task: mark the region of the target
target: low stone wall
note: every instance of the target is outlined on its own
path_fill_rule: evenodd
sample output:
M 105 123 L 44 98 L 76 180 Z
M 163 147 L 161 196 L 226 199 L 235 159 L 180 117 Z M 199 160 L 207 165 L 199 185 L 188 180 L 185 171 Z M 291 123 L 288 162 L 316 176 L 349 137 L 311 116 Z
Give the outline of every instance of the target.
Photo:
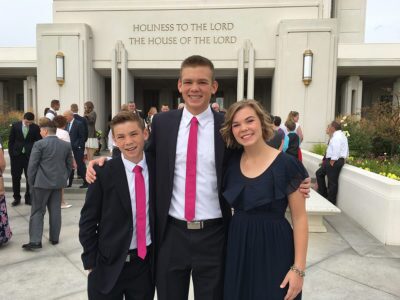
M 346 214 L 353 219 L 380 241 L 388 245 L 400 245 L 400 182 L 356 167 L 352 166 L 346 164 L 342 169 L 339 180 L 339 189 L 337 201 L 337 206 Z M 322 159 L 322 156 L 303 150 L 303 163 L 311 177 L 315 177 L 315 171 L 318 169 Z

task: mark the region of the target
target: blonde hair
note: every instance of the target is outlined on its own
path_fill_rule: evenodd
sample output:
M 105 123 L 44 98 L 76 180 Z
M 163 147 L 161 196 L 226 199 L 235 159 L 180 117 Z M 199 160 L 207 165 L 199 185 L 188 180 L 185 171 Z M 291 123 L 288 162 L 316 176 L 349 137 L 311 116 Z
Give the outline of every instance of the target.
M 246 107 L 249 107 L 254 110 L 261 123 L 262 133 L 263 139 L 266 141 L 272 137 L 274 133 L 273 126 L 270 115 L 266 112 L 258 101 L 252 99 L 248 99 L 239 101 L 230 106 L 225 116 L 225 120 L 220 131 L 223 139 L 228 148 L 240 148 L 242 147 L 236 140 L 233 135 L 232 131 L 232 127 L 233 119 L 237 112 Z
M 287 117 L 286 121 L 294 121 L 294 118 L 298 116 L 299 114 L 299 112 L 295 111 L 290 111 Z

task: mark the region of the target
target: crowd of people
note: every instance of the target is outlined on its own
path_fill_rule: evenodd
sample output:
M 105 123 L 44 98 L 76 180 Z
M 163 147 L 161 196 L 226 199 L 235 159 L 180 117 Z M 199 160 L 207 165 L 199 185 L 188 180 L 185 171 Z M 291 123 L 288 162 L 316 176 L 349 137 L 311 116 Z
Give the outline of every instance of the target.
M 153 106 L 146 116 L 130 101 L 110 121 L 109 146 L 112 157 L 93 159 L 93 150 L 98 147 L 95 131 L 96 115 L 92 101 L 85 102 L 84 116 L 79 116 L 76 103 L 62 115 L 57 115 L 61 103 L 54 99 L 38 126 L 33 123 L 34 115 L 28 112 L 15 130 L 23 138 L 20 155 L 13 151 L 14 156 L 25 155 L 26 165 L 17 165 L 16 183 L 24 170 L 30 188 L 25 195 L 25 203 L 32 203 L 29 231 L 30 241 L 22 247 L 28 250 L 41 248 L 44 214 L 48 206 L 50 221 L 50 242 L 55 245 L 59 242 L 61 223 L 61 205 L 69 205 L 62 201 L 63 188 L 71 185 L 71 175 L 75 166 L 83 182 L 82 188 L 88 188 L 79 223 L 79 240 L 83 247 L 82 262 L 88 273 L 88 299 L 153 299 L 156 286 L 158 299 L 188 299 L 189 281 L 192 276 L 195 299 L 300 299 L 305 273 L 308 236 L 308 227 L 305 203 L 311 185 L 309 176 L 302 164 L 301 144 L 303 135 L 298 112 L 291 111 L 283 125 L 280 117 L 268 114 L 257 100 L 240 100 L 222 112 L 218 104 L 209 102 L 218 89 L 213 63 L 205 57 L 195 55 L 183 60 L 177 86 L 185 103 L 174 111 L 163 105 L 159 114 Z M 335 193 L 335 179 L 347 155 L 343 152 L 336 156 L 336 146 L 343 139 L 334 121 L 328 128 L 331 136 L 326 157 L 331 169 L 327 168 L 319 175 L 328 174 L 327 198 Z M 1 230 L 0 240 L 12 237 L 8 222 Z M 15 188 L 13 205 L 20 205 L 19 181 Z M 286 207 L 290 208 L 293 227 L 285 218 Z M 84 159 L 85 147 L 90 161 L 86 171 Z M 24 143 L 31 134 L 32 144 Z M 0 191 L 0 209 L 4 197 Z M 4 168 L 0 154 L 0 170 Z M 24 126 L 30 127 L 26 133 Z

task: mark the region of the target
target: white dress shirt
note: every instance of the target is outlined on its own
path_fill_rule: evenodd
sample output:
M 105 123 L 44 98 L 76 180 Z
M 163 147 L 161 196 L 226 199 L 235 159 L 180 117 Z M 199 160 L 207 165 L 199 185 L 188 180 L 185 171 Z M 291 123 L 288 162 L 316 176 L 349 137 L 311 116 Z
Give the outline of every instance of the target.
M 55 116 L 56 112 L 50 108 L 48 112 L 46 113 L 45 117 L 46 117 L 51 120 L 53 120 Z
M 136 164 L 124 158 L 124 156 L 121 152 L 121 157 L 124 165 L 128 183 L 131 202 L 132 212 L 133 232 L 131 244 L 129 249 L 137 249 L 136 226 L 136 206 L 135 183 L 135 175 L 133 170 Z M 142 174 L 144 178 L 145 183 L 146 197 L 146 244 L 147 246 L 151 244 L 150 226 L 149 219 L 149 175 L 146 160 L 144 155 L 143 159 L 137 164 L 142 167 Z
M 56 131 L 56 136 L 60 139 L 69 143 L 70 143 L 70 137 L 68 131 L 67 131 L 63 129 L 57 128 Z
M 204 220 L 218 218 L 222 217 L 218 195 L 216 167 L 215 163 L 214 116 L 209 106 L 206 111 L 196 116 L 199 124 L 198 128 L 197 145 L 196 180 L 195 220 Z M 193 116 L 185 107 L 182 114 L 182 118 L 180 123 L 177 141 L 173 188 L 171 203 L 169 211 L 169 215 L 177 219 L 185 220 L 185 196 L 186 168 L 187 150 L 190 127 L 190 123 Z
M 337 159 L 342 158 L 346 159 L 348 157 L 349 153 L 348 142 L 347 138 L 341 130 L 338 130 L 333 133 L 332 137 L 329 142 L 326 154 L 326 157 L 331 159 L 332 160 L 339 160 Z

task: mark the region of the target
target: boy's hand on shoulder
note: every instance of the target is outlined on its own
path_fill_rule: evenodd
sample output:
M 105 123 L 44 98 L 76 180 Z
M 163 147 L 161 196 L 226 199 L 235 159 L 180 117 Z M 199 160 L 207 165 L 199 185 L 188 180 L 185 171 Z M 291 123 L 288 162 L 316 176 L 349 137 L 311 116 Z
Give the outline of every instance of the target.
M 96 165 L 103 166 L 106 161 L 107 161 L 107 157 L 101 157 L 90 161 L 87 168 L 86 176 L 86 181 L 91 184 L 92 183 L 94 183 L 96 179 L 96 173 L 94 169 L 95 164 Z

